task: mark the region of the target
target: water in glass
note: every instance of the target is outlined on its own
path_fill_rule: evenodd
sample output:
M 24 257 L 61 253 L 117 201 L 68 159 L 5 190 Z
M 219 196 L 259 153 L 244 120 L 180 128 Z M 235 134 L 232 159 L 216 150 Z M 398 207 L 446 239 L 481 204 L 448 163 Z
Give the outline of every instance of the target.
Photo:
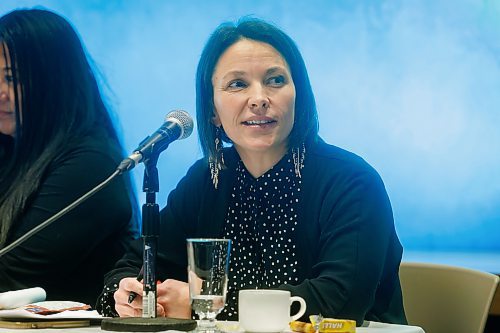
M 188 276 L 191 302 L 192 308 L 199 317 L 198 331 L 208 332 L 212 332 L 216 331 L 216 317 L 222 310 L 225 304 L 228 280 L 228 271 L 231 241 L 226 239 L 187 239 L 188 255 Z

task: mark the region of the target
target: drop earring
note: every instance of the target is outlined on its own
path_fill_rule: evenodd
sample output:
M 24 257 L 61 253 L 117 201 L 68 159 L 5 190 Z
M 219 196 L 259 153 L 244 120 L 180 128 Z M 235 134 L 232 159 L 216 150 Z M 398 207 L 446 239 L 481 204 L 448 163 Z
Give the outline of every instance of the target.
M 301 178 L 301 171 L 304 166 L 305 153 L 306 153 L 305 145 L 303 142 L 302 145 L 299 147 L 292 148 L 292 156 L 294 165 L 294 169 L 295 175 L 299 178 Z
M 216 190 L 218 187 L 219 177 L 219 173 L 224 166 L 223 146 L 221 136 L 221 131 L 220 127 L 216 127 L 215 140 L 214 139 L 215 149 L 215 156 L 209 157 L 209 165 L 211 176 L 212 182 Z

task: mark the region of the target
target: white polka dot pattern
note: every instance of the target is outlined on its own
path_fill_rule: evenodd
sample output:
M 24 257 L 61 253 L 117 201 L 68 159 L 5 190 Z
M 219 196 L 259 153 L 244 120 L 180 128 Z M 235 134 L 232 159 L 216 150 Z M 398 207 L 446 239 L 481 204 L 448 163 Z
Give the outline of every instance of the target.
M 301 182 L 300 178 L 295 175 L 293 163 L 290 156 L 286 155 L 280 162 L 263 175 L 256 179 L 248 172 L 240 160 L 237 169 L 237 179 L 234 186 L 225 224 L 224 237 L 233 239 L 230 263 L 229 282 L 226 306 L 220 316 L 232 320 L 237 320 L 237 302 L 238 290 L 246 289 L 272 288 L 286 283 L 295 284 L 299 281 L 296 272 L 297 261 L 295 251 L 295 233 L 297 222 L 297 211 Z
M 106 286 L 105 285 L 103 292 L 98 300 L 97 309 L 99 313 L 106 317 L 118 317 L 118 314 L 115 309 L 114 294 L 118 289 L 118 283 L 113 282 Z

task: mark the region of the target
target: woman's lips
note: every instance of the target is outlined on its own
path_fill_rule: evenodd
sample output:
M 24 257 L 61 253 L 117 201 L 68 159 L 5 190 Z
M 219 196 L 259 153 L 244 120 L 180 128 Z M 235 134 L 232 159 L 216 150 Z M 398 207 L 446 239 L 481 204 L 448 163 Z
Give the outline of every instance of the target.
M 269 119 L 264 119 L 262 120 L 250 120 L 242 122 L 243 125 L 251 127 L 261 128 L 265 128 L 274 126 L 277 122 L 275 120 Z
M 5 119 L 9 119 L 13 118 L 14 114 L 13 112 L 0 110 L 0 118 Z

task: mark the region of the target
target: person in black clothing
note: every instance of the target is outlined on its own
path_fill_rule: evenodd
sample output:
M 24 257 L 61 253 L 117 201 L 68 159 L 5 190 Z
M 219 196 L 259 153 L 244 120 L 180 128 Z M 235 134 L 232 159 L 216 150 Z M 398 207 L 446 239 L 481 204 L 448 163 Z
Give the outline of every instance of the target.
M 162 210 L 157 270 L 162 283 L 157 286 L 158 315 L 172 317 L 189 317 L 191 313 L 187 280 L 186 237 L 230 238 L 233 243 L 231 254 L 227 304 L 218 318 L 237 321 L 237 295 L 239 289 L 271 288 L 288 290 L 304 298 L 307 304 L 306 316 L 319 313 L 327 317 L 354 319 L 360 325 L 364 319 L 395 323 L 406 323 L 398 274 L 402 253 L 402 247 L 396 234 L 391 207 L 383 182 L 377 172 L 358 156 L 322 141 L 318 134 L 318 121 L 314 98 L 304 62 L 294 42 L 277 27 L 259 19 L 244 18 L 236 24 L 228 23 L 218 27 L 207 42 L 198 65 L 196 82 L 198 134 L 205 157 L 194 164 L 170 195 L 166 207 Z M 142 245 L 138 242 L 106 277 L 104 289 L 96 307 L 107 316 L 140 316 L 142 304 L 140 296 L 128 305 L 127 299 L 130 292 L 141 294 L 142 284 L 134 278 L 142 264 Z
M 13 10 L 0 19 L 0 249 L 4 248 L 86 193 L 111 175 L 122 158 L 123 151 L 82 44 L 74 29 L 64 18 L 50 11 L 38 9 Z M 38 286 L 46 290 L 48 300 L 67 300 L 78 301 L 93 305 L 102 288 L 104 275 L 123 254 L 128 243 L 138 236 L 137 218 L 133 217 L 137 203 L 129 178 L 116 178 L 106 187 L 71 212 L 40 231 L 19 246 L 0 257 L 0 292 L 15 290 Z

